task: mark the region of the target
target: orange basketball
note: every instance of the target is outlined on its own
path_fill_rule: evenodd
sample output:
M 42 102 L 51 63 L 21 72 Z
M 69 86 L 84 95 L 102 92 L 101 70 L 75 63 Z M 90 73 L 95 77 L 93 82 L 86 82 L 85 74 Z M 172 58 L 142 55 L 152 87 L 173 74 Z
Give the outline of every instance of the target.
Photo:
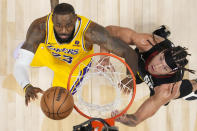
M 40 106 L 41 104 L 41 108 L 45 115 L 50 118 L 56 120 L 60 120 L 66 118 L 72 111 L 74 106 L 74 102 L 72 94 L 64 88 L 60 87 L 52 87 L 47 90 L 46 90 L 41 99 Z

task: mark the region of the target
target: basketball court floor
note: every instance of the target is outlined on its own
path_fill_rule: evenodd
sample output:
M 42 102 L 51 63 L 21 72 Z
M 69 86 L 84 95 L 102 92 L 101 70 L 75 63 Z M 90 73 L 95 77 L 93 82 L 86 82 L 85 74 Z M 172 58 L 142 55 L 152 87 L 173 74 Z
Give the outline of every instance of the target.
M 50 12 L 50 0 L 0 0 L 0 51 L 0 127 L 0 131 L 71 131 L 73 126 L 81 123 L 87 120 L 87 119 L 80 115 L 74 110 L 68 118 L 59 121 L 55 121 L 47 118 L 42 112 L 40 108 L 40 99 L 30 103 L 28 107 L 25 106 L 24 94 L 23 91 L 16 82 L 12 74 L 14 61 L 13 54 L 14 51 L 20 43 L 24 41 L 27 30 L 31 22 L 35 19 L 44 16 Z M 163 24 L 168 25 L 171 31 L 170 39 L 177 45 L 185 46 L 189 48 L 189 52 L 192 54 L 189 58 L 188 68 L 197 70 L 197 45 L 196 47 L 197 39 L 196 35 L 197 25 L 197 20 L 196 16 L 197 8 L 197 0 L 112 0 L 60 0 L 60 2 L 67 2 L 73 5 L 77 13 L 83 16 L 85 16 L 104 26 L 111 25 L 118 25 L 130 28 L 140 32 L 151 33 L 154 29 Z M 197 102 L 195 101 L 190 102 L 182 100 L 174 100 L 166 107 L 161 107 L 157 113 L 152 117 L 143 122 L 136 127 L 128 127 L 116 122 L 116 124 L 120 131 L 197 131 Z M 53 72 L 47 68 L 32 68 L 30 72 L 30 79 L 33 85 L 37 86 L 45 90 L 50 87 L 53 76 Z M 145 83 L 137 86 L 135 99 L 128 113 L 135 112 L 138 107 L 149 97 L 149 90 Z M 106 97 L 102 97 L 99 92 L 92 92 L 95 101 L 104 101 L 111 98 L 108 98 L 109 94 L 105 94 Z M 197 78 L 197 75 L 194 75 L 186 73 L 184 78 L 191 79 Z M 98 46 L 94 46 L 97 53 L 98 51 Z

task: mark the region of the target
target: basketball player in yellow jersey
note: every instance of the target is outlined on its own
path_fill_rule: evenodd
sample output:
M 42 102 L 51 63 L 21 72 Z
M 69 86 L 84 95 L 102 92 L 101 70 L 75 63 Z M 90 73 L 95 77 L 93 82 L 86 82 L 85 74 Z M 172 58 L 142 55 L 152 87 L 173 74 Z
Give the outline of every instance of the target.
M 19 51 L 19 55 L 15 63 L 14 70 L 14 75 L 18 83 L 24 88 L 25 92 L 25 101 L 27 106 L 31 99 L 37 98 L 37 93 L 44 92 L 39 88 L 35 87 L 31 85 L 28 78 L 27 69 L 30 64 L 34 67 L 46 66 L 50 68 L 54 71 L 54 77 L 53 81 L 52 86 L 61 86 L 66 88 L 68 76 L 70 71 L 75 63 L 85 56 L 93 53 L 93 43 L 103 47 L 115 54 L 121 57 L 123 57 L 136 75 L 137 67 L 137 56 L 134 50 L 122 41 L 119 39 L 111 36 L 104 27 L 82 16 L 75 14 L 74 8 L 69 4 L 65 3 L 61 3 L 56 6 L 53 12 L 46 16 L 35 20 L 30 26 L 27 33 L 26 39 L 22 47 Z M 83 68 L 86 68 L 91 65 L 91 61 L 89 59 L 84 66 L 80 70 L 82 71 L 82 75 L 84 75 Z M 73 85 L 72 93 L 74 94 L 77 91 L 75 85 Z

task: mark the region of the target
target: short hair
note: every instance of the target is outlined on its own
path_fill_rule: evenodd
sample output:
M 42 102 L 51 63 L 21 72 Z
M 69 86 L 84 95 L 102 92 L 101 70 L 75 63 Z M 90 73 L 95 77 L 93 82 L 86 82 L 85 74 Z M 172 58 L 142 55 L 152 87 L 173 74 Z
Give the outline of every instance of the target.
M 54 9 L 53 13 L 56 14 L 64 15 L 72 13 L 73 14 L 75 14 L 75 10 L 74 10 L 73 6 L 67 3 L 60 3 L 62 4 L 58 4 Z

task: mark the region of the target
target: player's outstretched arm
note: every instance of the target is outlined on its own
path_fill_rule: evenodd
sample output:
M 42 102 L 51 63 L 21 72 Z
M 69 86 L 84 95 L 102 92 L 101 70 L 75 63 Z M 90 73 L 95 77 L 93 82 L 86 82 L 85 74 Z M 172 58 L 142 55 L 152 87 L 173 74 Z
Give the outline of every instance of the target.
M 130 45 L 135 45 L 135 43 L 133 43 L 134 37 L 134 36 L 138 33 L 133 30 L 125 27 L 116 26 L 112 25 L 110 25 L 106 27 L 106 29 L 110 34 L 111 35 L 120 39 L 126 43 Z
M 155 95 L 154 95 L 146 100 L 134 114 L 125 114 L 116 120 L 117 121 L 129 126 L 135 126 L 142 122 L 143 121 L 154 115 L 158 110 L 161 106 L 169 102 L 171 99 L 176 98 L 179 91 L 179 84 L 164 84 L 155 88 Z
M 51 11 L 53 11 L 57 4 L 59 4 L 59 0 L 50 0 L 51 7 Z
M 39 89 L 34 87 L 30 84 L 28 72 L 30 64 L 32 60 L 40 42 L 44 42 L 45 34 L 45 24 L 43 21 L 44 17 L 33 22 L 29 28 L 27 34 L 26 39 L 21 49 L 19 49 L 18 54 L 19 54 L 15 62 L 14 67 L 14 71 L 13 73 L 16 80 L 21 87 L 26 90 L 25 93 L 25 100 L 27 106 L 29 104 L 30 98 L 33 99 L 37 98 L 37 93 L 42 91 Z
M 105 28 L 109 33 L 111 36 L 121 39 L 122 41 L 129 45 L 135 45 L 135 43 L 133 43 L 134 36 L 138 33 L 133 30 L 128 28 L 118 26 L 110 25 L 106 27 Z M 102 47 L 100 48 L 100 52 L 109 52 L 109 51 Z
M 141 51 L 146 51 L 153 47 L 152 46 L 156 44 L 155 40 L 157 41 L 158 44 L 159 42 L 165 40 L 160 37 L 156 36 L 154 41 L 152 35 L 147 33 L 139 33 L 129 28 L 128 28 L 117 26 L 109 25 L 111 26 L 107 26 L 106 28 L 110 34 L 111 35 L 120 39 L 126 43 L 126 44 L 131 45 L 136 45 L 137 48 Z
M 25 92 L 25 102 L 26 106 L 28 106 L 28 102 L 29 103 L 31 99 L 34 100 L 38 98 L 37 93 L 42 93 L 43 95 L 44 91 L 42 89 L 35 87 L 34 88 L 31 84 L 27 84 L 24 88 Z
M 91 22 L 88 29 L 87 30 L 85 34 L 85 39 L 87 43 L 86 45 L 94 43 L 99 45 L 103 47 L 113 53 L 121 57 L 125 58 L 125 59 L 128 64 L 132 69 L 135 75 L 138 69 L 138 62 L 137 55 L 133 49 L 126 44 L 121 40 L 117 38 L 111 36 L 105 28 L 100 25 L 97 24 L 93 22 Z

